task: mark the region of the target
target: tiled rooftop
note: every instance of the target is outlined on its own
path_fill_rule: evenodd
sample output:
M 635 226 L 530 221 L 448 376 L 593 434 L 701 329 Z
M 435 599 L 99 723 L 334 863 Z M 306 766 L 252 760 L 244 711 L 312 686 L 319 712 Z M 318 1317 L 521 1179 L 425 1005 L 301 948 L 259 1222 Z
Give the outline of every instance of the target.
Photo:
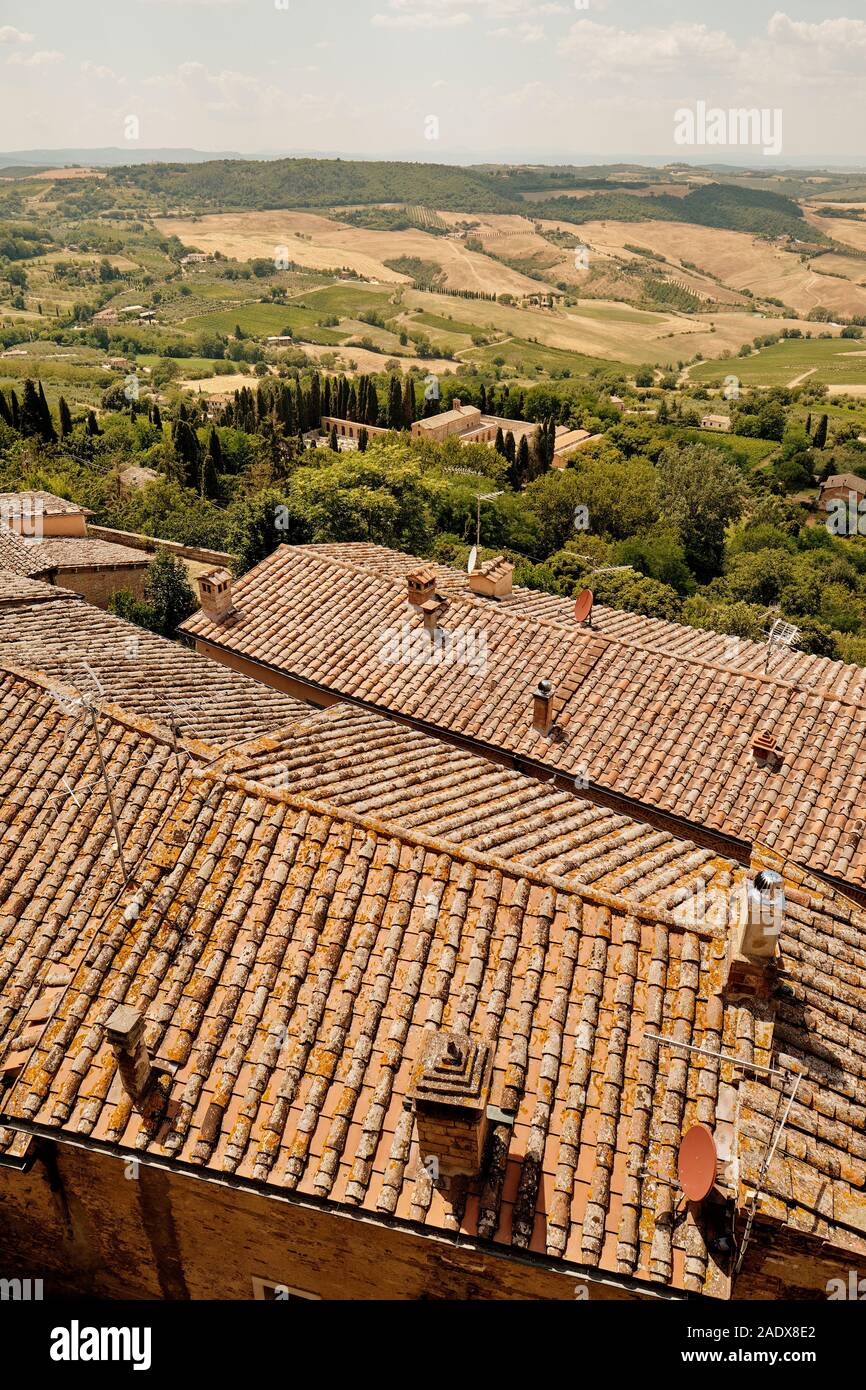
M 31 512 L 35 510 L 45 515 L 93 515 L 91 511 L 75 503 L 44 490 L 25 490 L 16 492 L 0 492 L 0 511 L 12 509 L 21 506 Z
M 28 577 L 37 577 L 59 569 L 64 570 L 115 567 L 146 567 L 152 557 L 141 551 L 92 537 L 23 539 L 8 528 L 0 526 L 0 568 Z
M 671 910 L 703 891 L 726 890 L 745 872 L 736 862 L 633 818 L 582 799 L 579 789 L 545 784 L 375 714 L 340 703 L 239 747 L 228 755 L 223 766 L 266 785 L 321 799 L 379 821 L 398 825 L 520 865 L 543 868 L 563 878 Z
M 453 592 L 438 623 L 446 633 L 470 635 L 477 660 L 404 660 L 393 638 L 407 632 L 419 652 L 425 641 L 422 616 L 406 599 L 406 582 L 306 547 L 282 547 L 233 585 L 233 616 L 214 623 L 199 611 L 183 629 L 227 651 L 341 696 L 417 722 L 427 730 L 474 741 L 478 748 L 567 776 L 584 775 L 592 789 L 626 798 L 633 814 L 643 807 L 672 816 L 682 833 L 715 832 L 736 850 L 757 841 L 858 889 L 866 886 L 866 772 L 859 751 L 866 739 L 863 669 L 837 667 L 794 681 L 797 671 L 774 666 L 769 675 L 671 651 L 662 633 L 654 646 L 608 631 L 526 614 L 513 606 Z M 554 686 L 552 733 L 532 728 L 532 692 L 545 677 Z M 765 757 L 760 741 L 770 739 L 779 757 Z
M 596 604 L 592 615 L 593 631 L 682 659 L 703 661 L 730 669 L 764 674 L 767 663 L 767 644 L 653 618 Z M 866 703 L 866 668 L 812 655 L 784 646 L 776 646 L 772 652 L 767 673 L 782 681 L 809 686 L 841 698 Z M 324 555 L 385 578 L 404 581 L 407 570 L 418 563 L 416 557 L 367 543 L 324 543 L 302 547 L 307 551 Z M 515 585 L 512 595 L 496 600 L 497 605 L 519 616 L 545 619 L 574 630 L 574 600 Z M 443 594 L 458 594 L 472 600 L 467 572 L 437 563 L 438 587 Z
M 199 656 L 178 642 L 169 641 L 104 612 L 61 589 L 0 573 L 0 663 L 23 665 L 80 688 L 95 697 L 120 702 L 128 711 L 166 723 L 176 718 L 187 735 L 222 745 L 258 736 L 305 712 L 308 706 Z M 14 604 L 6 601 L 3 594 L 16 597 Z
M 866 1254 L 866 1044 L 866 914 L 782 862 L 791 893 L 780 949 L 785 990 L 777 1001 L 722 1000 L 725 923 L 685 927 L 660 910 L 569 883 L 544 868 L 511 866 L 482 852 L 189 761 L 178 777 L 170 738 L 152 724 L 103 707 L 99 724 L 133 871 L 122 891 L 108 808 L 97 784 L 93 732 L 73 721 L 40 681 L 12 672 L 0 684 L 0 810 L 5 830 L 0 865 L 1 1046 L 23 1069 L 0 1097 L 4 1118 L 58 1135 L 84 1136 L 153 1158 L 249 1179 L 436 1231 L 459 1233 L 659 1286 L 728 1296 L 727 1258 L 708 1245 L 704 1209 L 679 1206 L 674 1172 L 680 1135 L 696 1120 L 711 1126 L 722 1155 L 736 1145 L 738 1102 L 748 1181 L 795 1073 L 804 1075 L 759 1204 L 759 1217 L 815 1233 L 862 1261 Z M 485 1042 L 494 1050 L 493 1100 L 515 1123 L 496 1123 L 482 1175 L 437 1189 L 420 1161 L 412 1111 L 403 1107 L 424 1034 L 442 1026 Z M 104 1023 L 121 1002 L 144 1013 L 146 1043 L 163 1075 L 148 1102 L 134 1108 L 122 1087 Z M 770 1065 L 787 1073 L 767 1084 L 751 1066 Z M 7 1127 L 0 1143 L 14 1151 L 22 1135 Z

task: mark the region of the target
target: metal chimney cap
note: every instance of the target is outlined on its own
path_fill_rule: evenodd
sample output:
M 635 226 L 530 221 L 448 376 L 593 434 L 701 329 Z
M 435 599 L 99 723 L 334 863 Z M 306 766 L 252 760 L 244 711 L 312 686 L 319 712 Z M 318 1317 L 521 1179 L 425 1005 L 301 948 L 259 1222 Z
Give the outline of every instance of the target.
M 784 881 L 781 875 L 777 871 L 766 869 L 758 872 L 754 880 L 754 885 L 757 890 L 762 893 L 772 891 L 783 887 Z
M 538 693 L 543 696 L 549 696 L 553 690 L 553 685 L 551 680 L 547 678 L 539 680 L 538 689 Z

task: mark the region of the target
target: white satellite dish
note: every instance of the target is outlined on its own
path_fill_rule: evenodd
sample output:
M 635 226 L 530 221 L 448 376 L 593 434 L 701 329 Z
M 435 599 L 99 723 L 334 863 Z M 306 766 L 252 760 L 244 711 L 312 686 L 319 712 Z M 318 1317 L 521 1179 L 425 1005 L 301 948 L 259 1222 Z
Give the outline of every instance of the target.
M 468 560 L 468 573 L 471 574 L 474 572 L 476 566 L 478 551 L 477 546 L 473 546 L 470 552 Z

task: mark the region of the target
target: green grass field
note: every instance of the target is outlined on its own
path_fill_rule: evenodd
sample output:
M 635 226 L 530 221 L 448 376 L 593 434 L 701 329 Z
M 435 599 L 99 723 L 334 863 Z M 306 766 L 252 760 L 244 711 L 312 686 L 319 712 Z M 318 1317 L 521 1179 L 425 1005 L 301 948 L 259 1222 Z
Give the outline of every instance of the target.
M 572 376 L 578 377 L 602 365 L 618 365 L 605 363 L 601 359 L 565 350 L 547 347 L 515 338 L 509 341 L 463 351 L 460 358 L 467 362 L 474 362 L 480 367 L 492 368 L 501 365 L 504 371 L 519 378 L 531 380 L 545 373 L 567 372 Z
M 755 355 L 745 358 L 739 357 L 697 364 L 690 369 L 689 380 L 696 384 L 721 384 L 727 375 L 736 375 L 743 384 L 750 386 L 784 386 L 811 371 L 806 381 L 829 385 L 866 385 L 866 340 L 846 340 L 838 338 L 824 340 L 814 339 L 790 339 L 760 350 Z
M 665 429 L 669 436 L 685 443 L 695 443 L 707 445 L 729 453 L 738 453 L 746 455 L 751 466 L 757 465 L 779 448 L 779 444 L 775 441 L 729 434 L 718 434 L 696 428 L 684 428 L 673 426 Z

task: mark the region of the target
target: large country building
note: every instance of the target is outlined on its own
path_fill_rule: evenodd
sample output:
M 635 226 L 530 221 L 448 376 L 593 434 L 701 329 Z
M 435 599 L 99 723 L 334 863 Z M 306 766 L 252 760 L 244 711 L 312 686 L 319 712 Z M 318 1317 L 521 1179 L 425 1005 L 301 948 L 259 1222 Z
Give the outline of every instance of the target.
M 13 665 L 0 653 L 0 818 L 0 1272 L 23 1278 L 38 1270 L 49 1291 L 121 1298 L 657 1298 L 825 1298 L 830 1280 L 866 1273 L 866 1060 L 866 915 L 843 895 L 781 856 L 755 845 L 747 868 L 452 747 L 354 706 L 288 712 L 281 724 L 229 738 L 227 726 L 183 738 L 153 717 L 104 702 L 80 719 L 75 686 Z M 680 1144 L 696 1124 L 712 1132 L 718 1172 L 705 1199 L 686 1203 L 677 1181 Z M 46 628 L 58 599 L 39 598 L 24 580 L 8 606 Z M 712 910 L 692 910 L 698 882 L 718 889 Z M 244 680 L 224 671 L 244 706 L 251 700 Z M 260 689 L 260 712 L 279 696 Z
M 602 609 L 594 610 L 589 627 L 576 621 L 572 602 L 509 587 L 508 566 L 488 563 L 471 577 L 375 547 L 281 547 L 183 625 L 200 652 L 279 690 L 323 706 L 342 700 L 398 719 L 492 760 L 573 790 L 578 781 L 584 798 L 649 822 L 746 864 L 755 842 L 804 865 L 861 902 L 866 902 L 866 789 L 859 752 L 866 737 L 866 672 L 861 668 Z

